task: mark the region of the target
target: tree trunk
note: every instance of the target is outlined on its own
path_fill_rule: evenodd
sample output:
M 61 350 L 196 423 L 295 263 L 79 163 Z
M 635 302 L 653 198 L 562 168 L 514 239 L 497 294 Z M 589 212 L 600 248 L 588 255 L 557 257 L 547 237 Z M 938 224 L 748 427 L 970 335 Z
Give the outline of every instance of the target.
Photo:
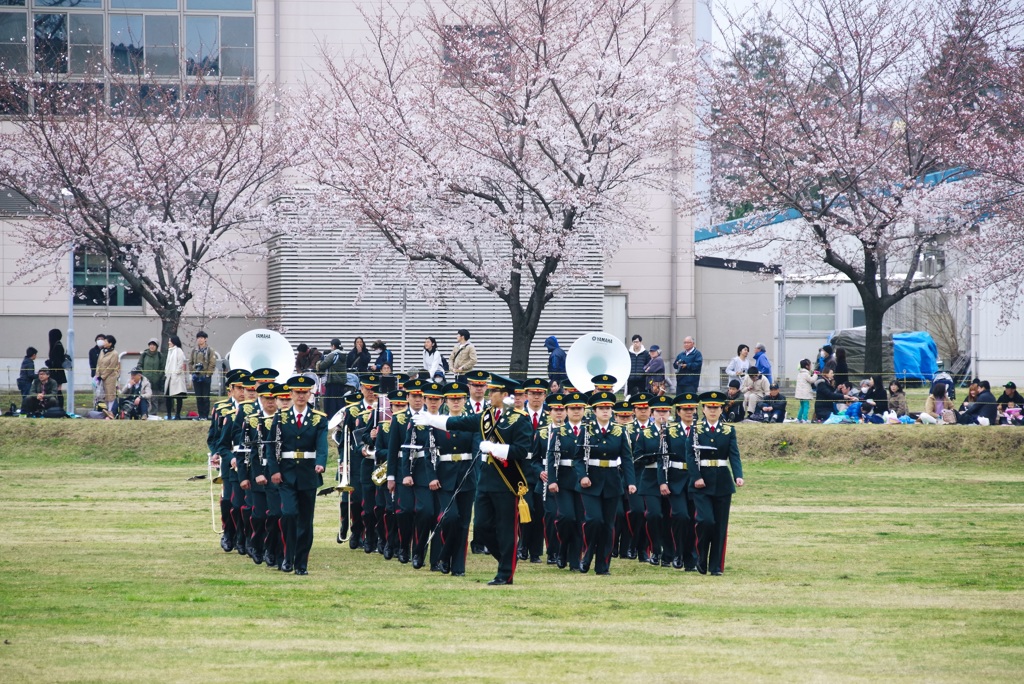
M 509 376 L 519 381 L 525 380 L 529 373 L 529 364 L 530 348 L 535 337 L 539 321 L 539 316 L 533 319 L 524 313 L 515 310 L 514 305 L 509 305 L 512 321 L 512 345 L 509 368 Z
M 168 339 L 172 336 L 177 335 L 180 324 L 181 314 L 181 310 L 164 310 L 157 312 L 161 319 L 161 331 L 160 348 L 166 355 Z
M 878 299 L 861 297 L 864 310 L 866 334 L 865 347 L 864 375 L 882 375 L 884 370 L 883 355 L 883 318 L 887 308 Z

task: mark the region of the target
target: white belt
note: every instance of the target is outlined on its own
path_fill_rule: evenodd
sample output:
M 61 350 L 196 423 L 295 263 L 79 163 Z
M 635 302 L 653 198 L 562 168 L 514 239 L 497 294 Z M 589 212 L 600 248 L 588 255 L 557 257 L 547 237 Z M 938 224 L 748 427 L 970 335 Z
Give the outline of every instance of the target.
M 680 461 L 669 461 L 669 467 L 677 469 L 686 470 L 687 468 L 687 463 Z
M 281 454 L 281 459 L 307 459 L 316 457 L 316 451 L 288 451 Z
M 658 467 L 658 464 L 654 463 L 656 464 L 651 464 L 644 467 L 646 469 L 653 469 Z
M 410 451 L 409 456 L 409 460 L 413 460 L 424 457 L 424 453 L 421 449 L 416 451 Z
M 729 465 L 729 460 L 700 460 L 700 467 L 720 467 Z
M 621 464 L 621 459 L 617 458 L 613 460 L 588 459 L 588 465 L 596 467 L 601 467 L 612 468 L 617 467 Z
M 574 465 L 574 461 L 571 459 L 560 459 L 557 464 L 558 466 L 567 467 L 571 467 Z
M 464 453 L 460 453 L 458 454 L 444 454 L 440 455 L 439 460 L 442 462 L 459 462 L 471 460 L 471 455 Z
M 251 450 L 237 445 L 232 448 L 232 452 L 239 453 L 249 453 L 250 451 Z

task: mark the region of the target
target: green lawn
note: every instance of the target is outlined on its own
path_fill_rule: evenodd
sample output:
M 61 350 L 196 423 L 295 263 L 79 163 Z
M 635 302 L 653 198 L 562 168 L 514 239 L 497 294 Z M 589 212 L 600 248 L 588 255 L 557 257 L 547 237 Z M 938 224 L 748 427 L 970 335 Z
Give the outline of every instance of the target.
M 717 579 L 613 559 L 611 578 L 572 575 L 547 566 L 521 565 L 514 588 L 487 588 L 494 562 L 472 555 L 467 578 L 445 577 L 336 545 L 336 500 L 318 499 L 316 539 L 307 578 L 280 574 L 220 550 L 210 522 L 208 483 L 185 481 L 200 471 L 200 425 L 91 425 L 81 421 L 16 421 L 0 422 L 0 500 L 5 502 L 0 570 L 0 675 L 3 682 L 110 681 L 645 681 L 1019 681 L 1024 657 L 1024 475 L 1019 449 L 995 459 L 956 450 L 905 464 L 898 455 L 847 459 L 804 451 L 802 445 L 827 434 L 857 453 L 857 426 L 825 434 L 823 426 L 743 426 L 747 486 L 735 497 L 725 576 Z M 925 429 L 879 426 L 873 435 L 935 436 Z M 767 455 L 782 434 L 791 444 L 782 455 Z M 156 449 L 139 451 L 139 438 L 148 435 Z M 981 435 L 951 427 L 945 436 Z M 109 449 L 99 435 L 104 432 L 121 449 Z M 993 440 L 1017 431 L 992 428 Z M 99 447 L 72 446 L 79 437 Z

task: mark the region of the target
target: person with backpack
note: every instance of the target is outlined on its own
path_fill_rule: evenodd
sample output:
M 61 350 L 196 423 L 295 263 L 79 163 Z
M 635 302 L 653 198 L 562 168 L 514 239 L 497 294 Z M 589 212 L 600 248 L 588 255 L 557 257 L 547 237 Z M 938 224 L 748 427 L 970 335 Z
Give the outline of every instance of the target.
M 423 361 L 422 368 L 428 371 L 430 378 L 436 378 L 439 373 L 444 380 L 445 374 L 449 369 L 447 360 L 440 350 L 434 337 L 427 337 L 424 342 Z

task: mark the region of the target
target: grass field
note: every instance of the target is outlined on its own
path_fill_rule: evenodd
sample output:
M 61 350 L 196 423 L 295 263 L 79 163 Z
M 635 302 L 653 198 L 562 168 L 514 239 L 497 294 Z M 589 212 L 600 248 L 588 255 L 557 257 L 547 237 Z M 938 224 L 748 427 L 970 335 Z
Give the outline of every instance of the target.
M 492 560 L 471 555 L 467 578 L 445 577 L 336 545 L 336 503 L 318 499 L 316 537 L 307 578 L 277 573 L 220 550 L 210 522 L 208 483 L 185 481 L 204 470 L 200 424 L 128 424 L 0 419 L 0 497 L 6 508 L 0 564 L 0 679 L 5 682 L 116 681 L 699 681 L 1019 681 L 1024 662 L 1024 431 L 1007 428 L 868 426 L 739 426 L 748 485 L 735 497 L 725 577 L 715 579 L 613 559 L 611 577 L 571 575 L 546 566 L 521 565 L 514 588 L 485 587 L 495 570 Z

